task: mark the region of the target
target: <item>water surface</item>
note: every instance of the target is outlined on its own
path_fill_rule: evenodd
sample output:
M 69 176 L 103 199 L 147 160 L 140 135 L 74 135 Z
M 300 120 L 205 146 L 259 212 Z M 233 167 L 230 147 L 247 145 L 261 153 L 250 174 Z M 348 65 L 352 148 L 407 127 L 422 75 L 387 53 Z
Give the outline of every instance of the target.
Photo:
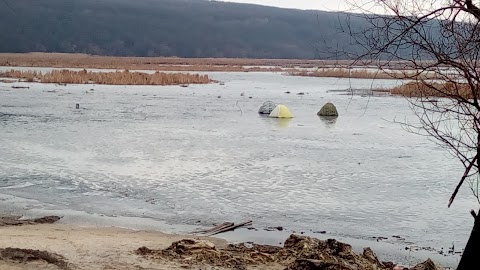
M 323 230 L 334 236 L 361 239 L 382 236 L 401 246 L 416 245 L 446 250 L 454 242 L 458 248 L 464 245 L 473 222 L 467 211 L 477 204 L 465 187 L 451 209 L 447 208 L 448 199 L 462 173 L 459 163 L 427 138 L 408 133 L 393 121 L 415 121 L 405 99 L 392 97 L 366 97 L 343 95 L 328 90 L 365 89 L 397 85 L 398 81 L 293 77 L 275 73 L 210 73 L 211 77 L 226 84 L 194 85 L 185 88 L 174 86 L 131 86 L 26 84 L 30 89 L 11 89 L 12 84 L 0 84 L 0 194 L 34 200 L 25 206 L 25 210 L 46 209 L 67 210 L 111 216 L 139 218 L 162 221 L 168 224 L 209 225 L 215 222 L 253 220 L 256 227 L 283 226 L 289 230 L 311 232 Z M 256 111 L 265 100 L 286 104 L 296 118 L 281 121 L 259 116 Z M 315 114 L 325 102 L 334 102 L 341 116 L 335 121 L 322 120 Z M 80 110 L 75 109 L 75 103 L 80 103 Z M 404 237 L 399 241 L 393 235 Z

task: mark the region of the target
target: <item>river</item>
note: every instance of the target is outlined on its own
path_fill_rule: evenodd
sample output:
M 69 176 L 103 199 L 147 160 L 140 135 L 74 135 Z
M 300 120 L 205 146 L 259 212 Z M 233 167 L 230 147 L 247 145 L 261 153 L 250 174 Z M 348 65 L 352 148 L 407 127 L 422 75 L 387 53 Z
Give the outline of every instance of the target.
M 462 173 L 461 164 L 428 138 L 406 132 L 397 122 L 416 121 L 404 97 L 367 97 L 347 95 L 331 90 L 385 88 L 401 83 L 391 80 L 316 78 L 294 77 L 276 73 L 208 73 L 214 79 L 225 83 L 184 86 L 152 86 L 60 85 L 31 83 L 13 83 L 30 89 L 12 89 L 12 84 L 0 83 L 0 196 L 4 211 L 20 210 L 27 214 L 36 211 L 69 213 L 67 221 L 89 223 L 87 216 L 111 217 L 105 224 L 128 218 L 127 227 L 166 226 L 172 230 L 186 226 L 209 226 L 215 222 L 253 220 L 258 235 L 267 226 L 282 226 L 288 230 L 313 234 L 317 231 L 327 231 L 328 236 L 376 242 L 377 237 L 388 237 L 383 241 L 401 249 L 407 246 L 433 247 L 435 254 L 442 249 L 446 252 L 453 242 L 459 252 L 464 245 L 474 221 L 467 211 L 478 206 L 466 185 L 451 208 L 447 208 L 448 199 Z M 257 110 L 266 99 L 288 106 L 295 117 L 289 121 L 258 116 Z M 325 102 L 333 102 L 341 114 L 336 121 L 324 121 L 315 114 Z M 457 257 L 446 262 L 457 262 Z

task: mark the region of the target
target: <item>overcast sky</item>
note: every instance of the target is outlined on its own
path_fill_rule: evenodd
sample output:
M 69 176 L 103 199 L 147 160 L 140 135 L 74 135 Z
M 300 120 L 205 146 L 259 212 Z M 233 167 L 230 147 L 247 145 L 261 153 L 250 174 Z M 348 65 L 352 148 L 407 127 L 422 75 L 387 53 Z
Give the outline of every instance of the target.
M 337 11 L 339 10 L 344 11 L 348 9 L 348 7 L 346 4 L 346 0 L 222 0 L 228 2 L 250 3 L 264 5 L 282 7 L 288 8 L 309 9 L 314 9 L 332 11 Z

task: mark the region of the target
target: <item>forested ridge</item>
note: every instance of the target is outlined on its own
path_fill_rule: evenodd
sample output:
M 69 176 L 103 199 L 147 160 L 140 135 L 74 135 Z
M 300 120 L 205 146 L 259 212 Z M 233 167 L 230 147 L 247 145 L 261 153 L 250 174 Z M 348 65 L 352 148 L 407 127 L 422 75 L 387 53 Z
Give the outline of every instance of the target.
M 254 5 L 230 3 L 201 0 L 17 0 L 5 0 L 8 5 L 0 1 L 0 52 L 59 52 L 122 56 L 168 56 L 191 57 L 280 58 L 317 58 L 331 47 L 343 46 L 349 44 L 349 36 L 339 29 L 346 15 L 341 13 L 284 9 Z

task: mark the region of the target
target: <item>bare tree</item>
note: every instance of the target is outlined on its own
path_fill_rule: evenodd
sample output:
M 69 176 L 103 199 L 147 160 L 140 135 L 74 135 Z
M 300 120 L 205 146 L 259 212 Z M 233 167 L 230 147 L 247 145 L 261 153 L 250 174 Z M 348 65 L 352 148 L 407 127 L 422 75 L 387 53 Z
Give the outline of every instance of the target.
M 393 70 L 403 70 L 405 76 L 411 78 L 409 97 L 409 101 L 413 110 L 418 117 L 418 124 L 404 123 L 410 131 L 429 136 L 450 151 L 463 165 L 464 171 L 453 191 L 448 204 L 448 208 L 453 203 L 461 187 L 468 183 L 479 204 L 480 133 L 480 4 L 470 0 L 428 0 L 424 1 L 406 0 L 373 0 L 368 2 L 368 9 L 364 1 L 350 4 L 357 13 L 350 16 L 349 20 L 365 20 L 368 26 L 361 28 L 348 23 L 344 30 L 351 36 L 353 45 L 361 45 L 362 50 L 354 52 L 342 51 L 344 57 L 353 58 L 356 63 L 361 62 L 376 66 L 386 72 Z M 471 210 L 475 220 L 473 229 L 461 260 L 457 269 L 478 269 L 478 264 L 476 255 L 480 254 L 480 216 Z
M 14 9 L 10 6 L 9 2 L 6 1 L 8 0 L 2 0 L 2 1 L 7 8 L 14 13 L 15 13 Z

